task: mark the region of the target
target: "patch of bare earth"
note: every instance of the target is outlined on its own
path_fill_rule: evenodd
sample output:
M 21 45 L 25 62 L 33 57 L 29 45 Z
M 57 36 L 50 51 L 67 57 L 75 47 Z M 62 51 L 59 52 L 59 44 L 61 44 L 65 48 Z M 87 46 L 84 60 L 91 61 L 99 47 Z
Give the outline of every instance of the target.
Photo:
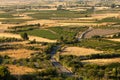
M 118 63 L 116 62 L 120 63 L 120 58 L 112 58 L 110 59 L 99 59 L 87 60 L 82 61 L 82 62 L 89 63 L 97 64 L 101 65 L 113 63 Z
M 35 70 L 31 68 L 23 66 L 10 65 L 6 65 L 13 76 L 14 75 L 22 75 L 31 73 L 35 72 Z
M 23 49 L 16 49 L 18 50 L 11 49 L 13 50 L 8 50 L 2 51 L 1 50 L 0 55 L 7 55 L 13 58 L 17 59 L 26 58 L 30 58 L 32 53 L 35 52 L 35 51 Z
M 94 30 L 87 32 L 89 33 L 86 33 L 84 37 L 86 38 L 90 38 L 95 35 L 100 35 L 101 36 L 114 34 L 120 32 L 120 30 L 116 29 L 92 29 Z
M 61 54 L 62 55 L 70 55 L 83 56 L 92 54 L 103 53 L 103 51 L 99 51 L 92 49 L 85 48 L 79 47 L 68 47 L 66 48 L 65 48 Z

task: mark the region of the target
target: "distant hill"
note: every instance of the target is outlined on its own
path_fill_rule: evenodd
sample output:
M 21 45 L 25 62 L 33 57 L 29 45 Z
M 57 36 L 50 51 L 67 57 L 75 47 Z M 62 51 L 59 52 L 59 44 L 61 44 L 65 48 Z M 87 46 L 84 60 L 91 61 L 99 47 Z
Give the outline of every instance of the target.
M 4 0 L 0 0 L 1 1 L 0 4 L 1 5 L 20 5 L 33 4 L 40 4 L 47 3 L 58 2 L 71 1 L 72 3 L 81 1 L 84 2 L 95 2 L 100 3 L 98 2 L 106 3 L 104 2 L 109 3 L 109 2 L 112 3 L 117 3 L 115 4 L 120 3 L 120 0 Z

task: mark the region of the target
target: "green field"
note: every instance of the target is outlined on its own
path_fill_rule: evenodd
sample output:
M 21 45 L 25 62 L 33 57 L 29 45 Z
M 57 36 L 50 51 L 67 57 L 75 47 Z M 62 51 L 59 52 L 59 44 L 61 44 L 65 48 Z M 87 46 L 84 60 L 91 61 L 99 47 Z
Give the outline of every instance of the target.
M 22 23 L 27 21 L 31 21 L 33 19 L 15 19 L 10 18 L 6 19 L 0 20 L 0 22 L 10 24 L 17 24 Z
M 31 35 L 45 38 L 52 39 L 57 39 L 58 37 L 58 36 L 47 30 L 45 30 L 41 29 L 43 30 L 37 29 L 33 30 L 27 31 L 24 31 L 29 34 L 27 35 Z M 24 32 L 19 32 L 22 33 Z
M 15 16 L 13 16 L 9 13 L 1 13 L 0 16 L 0 18 L 13 18 Z
M 103 39 L 87 39 L 82 41 L 78 44 L 79 43 L 75 44 L 74 45 L 82 47 L 91 48 L 104 51 L 109 51 L 113 52 L 111 51 L 120 52 L 120 42 L 116 42 Z
M 108 17 L 106 18 L 105 18 L 101 20 L 97 21 L 100 23 L 105 22 L 113 22 L 120 23 L 120 19 L 118 18 L 112 17 Z
M 86 14 L 83 14 L 79 12 L 75 11 L 65 11 L 67 10 L 58 11 L 52 10 L 54 11 L 50 10 L 52 11 L 40 11 L 34 14 L 30 14 L 27 16 L 30 16 L 36 19 L 55 19 L 53 18 L 58 19 L 70 18 L 74 18 L 85 17 Z

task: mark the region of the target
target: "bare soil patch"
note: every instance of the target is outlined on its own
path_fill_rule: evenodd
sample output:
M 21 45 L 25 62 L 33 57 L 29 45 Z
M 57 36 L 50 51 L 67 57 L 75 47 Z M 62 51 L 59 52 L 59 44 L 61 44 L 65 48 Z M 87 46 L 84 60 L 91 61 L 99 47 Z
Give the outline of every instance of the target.
M 65 55 L 72 55 L 81 56 L 88 55 L 92 54 L 103 53 L 103 51 L 99 51 L 92 49 L 85 48 L 79 47 L 69 47 L 65 48 L 65 50 L 60 54 Z

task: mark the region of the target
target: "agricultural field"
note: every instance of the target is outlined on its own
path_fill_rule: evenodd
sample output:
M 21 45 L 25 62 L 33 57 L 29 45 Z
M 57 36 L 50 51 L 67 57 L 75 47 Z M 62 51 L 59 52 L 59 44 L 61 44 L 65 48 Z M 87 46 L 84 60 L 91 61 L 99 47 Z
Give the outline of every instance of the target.
M 105 36 L 119 33 L 120 31 L 119 29 L 94 29 L 90 31 L 84 35 L 84 38 L 90 38 L 96 35 L 103 36 Z
M 53 3 L 50 1 L 47 6 L 42 4 L 37 5 L 33 4 L 31 5 L 17 6 L 17 5 L 9 7 L 8 6 L 0 7 L 0 71 L 4 69 L 10 73 L 12 77 L 10 80 L 119 80 L 120 78 L 120 23 L 120 19 L 119 8 L 113 8 L 109 6 L 104 7 L 100 7 L 87 5 L 75 5 L 78 3 L 70 3 L 64 2 L 64 6 L 62 2 Z M 0 80 L 7 80 L 3 79 L 0 76 Z M 115 5 L 110 5 L 113 6 Z
M 90 63 L 102 65 L 113 63 L 120 63 L 120 58 L 112 58 L 110 59 L 95 59 L 91 60 L 93 59 L 89 60 L 83 60 L 82 62 L 86 63 Z
M 22 39 L 12 38 L 0 38 L 0 48 L 1 46 L 0 51 L 0 64 L 5 66 L 8 67 L 8 71 L 9 69 L 12 75 L 17 75 L 21 76 L 21 78 L 25 75 L 29 75 L 27 76 L 34 74 L 32 73 L 36 74 L 36 72 L 41 72 L 43 70 L 47 69 L 47 67 L 52 67 L 51 63 L 50 65 L 49 55 L 47 55 L 47 54 L 43 52 L 48 45 L 43 43 L 35 44 L 37 43 L 32 43 L 29 41 L 23 41 Z M 45 64 L 40 64 L 43 63 Z
M 70 55 L 83 56 L 93 54 L 103 53 L 103 51 L 99 51 L 92 49 L 79 47 L 68 47 L 66 48 L 59 54 L 64 55 Z

